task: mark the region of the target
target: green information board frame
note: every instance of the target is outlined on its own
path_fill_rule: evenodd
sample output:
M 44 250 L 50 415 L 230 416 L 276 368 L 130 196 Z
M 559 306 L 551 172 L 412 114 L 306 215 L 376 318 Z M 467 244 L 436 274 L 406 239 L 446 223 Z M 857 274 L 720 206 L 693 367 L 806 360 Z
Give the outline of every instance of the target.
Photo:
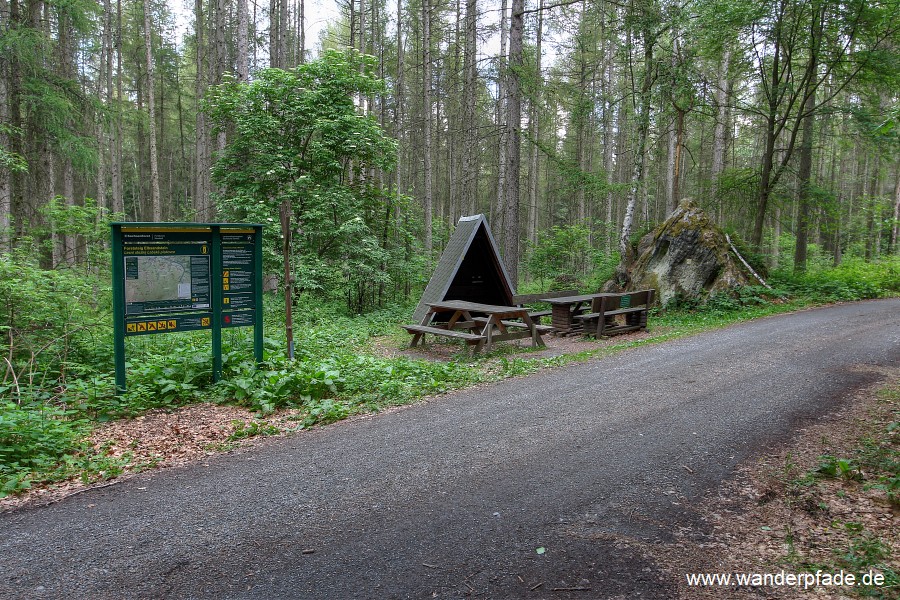
M 210 330 L 212 341 L 212 372 L 214 382 L 222 377 L 222 329 L 249 326 L 254 327 L 254 357 L 258 364 L 263 361 L 263 310 L 262 225 L 239 223 L 170 223 L 119 222 L 111 224 L 115 370 L 117 394 L 126 390 L 125 337 L 197 330 Z

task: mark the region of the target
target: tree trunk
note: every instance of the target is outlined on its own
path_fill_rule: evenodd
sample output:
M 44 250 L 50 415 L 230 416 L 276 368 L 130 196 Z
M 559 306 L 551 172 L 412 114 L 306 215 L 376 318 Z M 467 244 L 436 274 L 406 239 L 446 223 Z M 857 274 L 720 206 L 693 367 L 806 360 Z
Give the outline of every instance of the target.
M 9 238 L 5 241 L 11 249 L 14 245 L 17 233 L 21 232 L 26 220 L 24 216 L 24 194 L 26 187 L 26 173 L 21 171 L 7 172 L 9 183 L 9 202 L 8 213 L 10 221 Z M 8 78 L 7 85 L 8 102 L 6 106 L 9 114 L 9 124 L 21 131 L 23 127 L 23 123 L 21 111 L 20 92 L 22 88 L 22 77 L 21 66 L 15 53 L 2 54 L 8 61 L 6 65 Z M 9 0 L 8 4 L 9 14 L 9 26 L 17 29 L 24 26 L 18 0 Z M 20 135 L 7 136 L 10 150 L 17 154 L 20 158 L 24 158 L 26 152 Z
M 604 236 L 607 256 L 612 254 L 614 245 L 612 229 L 613 225 L 613 203 L 614 199 L 612 184 L 615 178 L 616 142 L 618 137 L 615 133 L 612 126 L 616 110 L 616 105 L 614 101 L 615 91 L 615 70 L 613 42 L 607 34 L 607 21 L 604 15 L 602 36 L 605 42 L 604 59 L 603 90 L 604 111 L 603 120 L 604 142 L 604 167 L 606 174 L 608 189 L 605 200 L 606 205 L 605 226 Z
M 157 154 L 154 81 L 154 63 L 152 51 L 150 11 L 148 5 L 148 0 L 143 0 L 144 41 L 146 54 L 148 121 L 151 202 L 151 220 L 155 222 L 161 221 L 161 205 Z
M 507 54 L 507 42 L 508 38 L 507 21 L 507 0 L 502 0 L 501 7 L 500 30 L 500 54 L 498 58 L 498 76 L 497 125 L 499 133 L 497 161 L 497 184 L 495 201 L 492 202 L 491 223 L 492 228 L 501 238 L 501 245 L 505 229 L 503 222 L 506 211 L 505 207 L 506 197 L 508 149 L 508 130 L 506 120 L 508 116 L 507 103 L 508 99 L 507 80 L 508 75 Z
M 538 222 L 538 196 L 537 192 L 539 179 L 539 150 L 538 143 L 540 139 L 540 114 L 542 106 L 541 99 L 541 91 L 542 87 L 539 83 L 535 88 L 534 97 L 531 103 L 531 115 L 529 121 L 530 136 L 532 140 L 530 151 L 530 159 L 528 179 L 528 214 L 527 237 L 528 242 L 533 245 L 536 241 Z M 535 53 L 535 75 L 539 82 L 543 80 L 542 71 L 542 48 L 544 0 L 539 0 Z
M 898 170 L 894 192 L 893 224 L 892 225 L 889 253 L 898 253 L 898 230 L 900 227 L 900 163 L 898 163 Z
M 237 46 L 236 69 L 237 81 L 246 83 L 249 79 L 249 57 L 248 53 L 249 17 L 247 0 L 237 0 Z
M 405 60 L 403 40 L 403 2 L 397 2 L 397 27 L 396 34 L 397 56 L 397 75 L 395 91 L 397 102 L 395 102 L 394 131 L 401 148 L 404 146 L 405 132 L 404 108 L 405 104 Z M 395 169 L 396 189 L 398 195 L 404 193 L 402 174 L 402 169 L 399 164 Z M 401 217 L 400 208 L 400 203 L 398 202 L 395 209 L 395 216 L 398 226 Z
M 432 154 L 432 133 L 433 123 L 431 81 L 432 76 L 431 33 L 431 0 L 423 0 L 422 6 L 423 56 L 423 106 L 424 118 L 423 122 L 424 132 L 424 162 L 423 166 L 424 184 L 424 203 L 425 250 L 427 259 L 431 261 L 433 246 L 432 227 L 433 209 Z
M 305 0 L 299 0 L 299 53 L 298 60 L 300 64 L 304 64 L 306 61 L 306 49 L 305 26 L 306 17 L 305 14 Z
M 809 218 L 811 197 L 811 181 L 813 138 L 815 120 L 812 110 L 815 104 L 815 95 L 813 94 L 808 98 L 805 109 L 807 113 L 803 122 L 803 135 L 799 154 L 798 183 L 799 192 L 797 220 L 795 231 L 796 240 L 794 258 L 794 273 L 799 274 L 805 272 L 807 267 Z
M 210 195 L 210 174 L 211 158 L 208 124 L 205 113 L 198 108 L 196 115 L 194 186 L 193 193 L 193 206 L 196 218 L 200 221 L 212 221 Z M 206 90 L 207 71 L 206 67 L 207 57 L 204 32 L 206 27 L 202 0 L 195 0 L 196 62 L 196 70 L 195 93 L 198 100 L 204 96 Z
M 728 117 L 728 109 L 730 80 L 729 73 L 731 58 L 731 50 L 725 49 L 719 69 L 719 78 L 716 86 L 715 97 L 716 119 L 713 136 L 712 160 L 711 164 L 712 198 L 719 210 L 719 214 L 722 215 L 722 204 L 719 195 L 719 180 L 725 168 L 727 138 L 730 125 Z
M 509 49 L 507 135 L 507 192 L 504 223 L 504 261 L 513 286 L 518 286 L 519 238 L 520 162 L 521 132 L 521 73 L 523 61 L 524 0 L 512 0 L 510 27 Z
M 674 118 L 667 133 L 666 163 L 665 178 L 665 201 L 667 214 L 671 214 L 677 204 L 675 198 L 675 181 L 677 147 L 677 138 L 675 121 Z
M 64 81 L 75 81 L 76 75 L 74 62 L 75 58 L 75 43 L 73 39 L 73 30 L 70 17 L 63 12 L 58 18 L 58 48 L 59 52 L 60 78 Z M 64 151 L 62 155 L 62 189 L 63 205 L 68 209 L 74 206 L 74 172 L 71 155 Z M 61 244 L 61 261 L 67 266 L 72 266 L 76 263 L 75 236 L 70 232 L 64 232 L 57 241 Z M 75 130 L 76 124 L 70 121 L 66 125 Z
M 26 227 L 40 224 L 42 220 L 40 212 L 55 196 L 55 165 L 54 158 L 49 142 L 49 134 L 38 110 L 33 108 L 26 112 L 25 137 L 27 148 L 27 157 L 29 165 L 28 180 L 28 187 L 24 195 L 23 217 L 25 221 L 22 226 Z M 43 42 L 50 37 L 49 22 L 44 20 L 44 3 L 40 0 L 29 0 L 26 5 L 28 10 L 28 25 L 42 41 L 38 49 L 39 55 L 34 59 L 41 68 L 50 69 L 48 57 L 44 55 Z M 42 265 L 47 266 L 55 266 L 59 263 L 60 255 L 58 245 L 54 243 L 50 256 L 42 256 Z M 51 240 L 56 236 L 51 231 Z
M 278 39 L 280 33 L 279 29 L 280 21 L 279 16 L 280 0 L 269 0 L 269 66 L 273 68 L 278 68 L 282 66 L 279 55 L 280 45 Z
M 13 237 L 10 232 L 12 205 L 12 173 L 10 169 L 0 167 L 0 253 L 10 250 Z M 12 86 L 8 83 L 11 78 L 11 61 L 4 52 L 0 57 L 0 123 L 6 124 L 11 122 L 10 100 L 10 90 Z M 11 140 L 5 129 L 0 126 L 0 150 L 11 150 Z M 7 15 L 10 11 L 6 0 L 0 0 L 0 14 Z M 3 28 L 9 27 L 7 23 Z
M 477 41 L 477 9 L 476 0 L 466 0 L 464 68 L 465 73 L 464 88 L 464 108 L 463 125 L 464 131 L 463 158 L 463 186 L 462 195 L 463 211 L 470 216 L 475 213 L 477 190 L 478 149 L 478 134 L 476 108 L 476 99 L 478 91 L 478 86 L 476 65 Z
M 279 61 L 279 67 L 286 69 L 289 65 L 288 38 L 288 25 L 289 19 L 288 0 L 278 0 L 279 6 L 278 10 L 279 24 L 279 30 L 278 41 L 279 47 L 278 51 Z M 224 9 L 224 4 L 223 0 L 217 0 L 217 2 L 221 2 Z M 224 26 L 222 32 L 222 38 L 224 41 Z
M 116 70 L 115 132 L 115 140 L 114 149 L 111 153 L 112 157 L 111 164 L 112 209 L 114 213 L 121 214 L 124 219 L 124 187 L 122 173 L 122 145 L 123 129 L 122 104 L 124 100 L 123 89 L 122 42 L 122 7 L 121 0 L 117 0 Z
M 621 259 L 619 273 L 620 283 L 624 272 L 624 268 L 633 260 L 633 250 L 630 242 L 633 226 L 635 208 L 640 186 L 644 173 L 646 149 L 650 123 L 650 107 L 653 78 L 653 41 L 646 30 L 643 35 L 644 51 L 644 70 L 642 86 L 637 98 L 638 112 L 637 146 L 633 160 L 630 186 L 626 203 L 621 233 L 619 241 L 619 248 Z
M 280 204 L 279 213 L 283 241 L 282 246 L 284 273 L 285 313 L 285 327 L 287 347 L 287 355 L 290 360 L 294 360 L 294 345 L 292 315 L 293 293 L 293 278 L 290 259 L 292 243 L 291 208 L 289 201 L 285 200 Z
M 105 98 L 105 104 L 108 111 L 111 107 L 111 84 L 110 79 L 112 54 L 110 45 L 111 35 L 111 8 L 109 0 L 103 0 L 103 21 L 101 37 L 100 58 L 100 63 L 97 75 L 97 96 L 98 100 Z M 100 110 L 98 114 L 95 129 L 98 142 L 97 188 L 96 195 L 97 206 L 102 209 L 108 208 L 107 187 L 109 164 L 107 159 L 109 148 L 108 131 L 105 114 Z
M 875 157 L 875 163 L 871 173 L 871 178 L 869 181 L 869 192 L 866 198 L 866 229 L 865 258 L 866 262 L 870 262 L 875 258 L 876 252 L 876 240 L 875 229 L 876 213 L 878 209 L 878 202 L 881 165 L 881 155 L 876 150 Z

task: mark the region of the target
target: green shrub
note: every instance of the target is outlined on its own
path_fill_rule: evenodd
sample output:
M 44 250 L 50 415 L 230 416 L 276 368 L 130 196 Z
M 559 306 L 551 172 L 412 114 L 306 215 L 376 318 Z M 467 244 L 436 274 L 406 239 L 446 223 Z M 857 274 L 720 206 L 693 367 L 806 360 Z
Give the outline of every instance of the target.
M 81 449 L 81 441 L 87 433 L 88 428 L 85 422 L 67 420 L 64 410 L 38 402 L 21 405 L 11 402 L 0 403 L 0 498 L 27 488 L 34 474 L 52 470 L 67 456 Z
M 783 269 L 775 273 L 769 282 L 784 288 L 793 295 L 824 302 L 847 301 L 874 298 L 900 293 L 900 258 L 893 257 L 877 262 L 866 262 L 861 259 L 849 259 L 836 268 L 815 265 L 804 274 L 796 275 Z

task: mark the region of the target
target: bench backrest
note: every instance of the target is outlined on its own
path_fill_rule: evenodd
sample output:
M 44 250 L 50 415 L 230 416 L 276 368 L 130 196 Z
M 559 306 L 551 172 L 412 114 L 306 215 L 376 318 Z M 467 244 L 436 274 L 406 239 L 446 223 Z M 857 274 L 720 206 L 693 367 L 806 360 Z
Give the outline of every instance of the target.
M 564 290 L 562 291 L 557 291 L 534 294 L 522 295 L 517 295 L 513 296 L 513 304 L 517 306 L 537 302 L 544 299 L 548 299 L 565 297 L 578 295 L 578 290 Z
M 591 313 L 597 313 L 627 308 L 633 308 L 643 306 L 649 307 L 653 301 L 655 290 L 651 289 L 632 292 L 627 292 L 619 294 L 602 296 L 592 299 Z

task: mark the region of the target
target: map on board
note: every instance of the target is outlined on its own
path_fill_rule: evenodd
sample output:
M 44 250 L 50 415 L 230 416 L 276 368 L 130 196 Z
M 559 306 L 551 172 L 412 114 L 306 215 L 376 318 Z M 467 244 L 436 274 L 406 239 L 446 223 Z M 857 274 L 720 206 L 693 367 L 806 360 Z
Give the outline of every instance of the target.
M 208 309 L 210 305 L 210 261 L 207 255 L 173 254 L 125 256 L 125 292 L 126 314 L 133 315 L 147 313 L 156 313 L 174 310 L 185 310 Z M 166 250 L 167 246 L 160 246 L 160 252 Z
M 139 256 L 126 258 L 125 298 L 127 302 L 143 302 L 185 300 L 191 300 L 191 256 Z

